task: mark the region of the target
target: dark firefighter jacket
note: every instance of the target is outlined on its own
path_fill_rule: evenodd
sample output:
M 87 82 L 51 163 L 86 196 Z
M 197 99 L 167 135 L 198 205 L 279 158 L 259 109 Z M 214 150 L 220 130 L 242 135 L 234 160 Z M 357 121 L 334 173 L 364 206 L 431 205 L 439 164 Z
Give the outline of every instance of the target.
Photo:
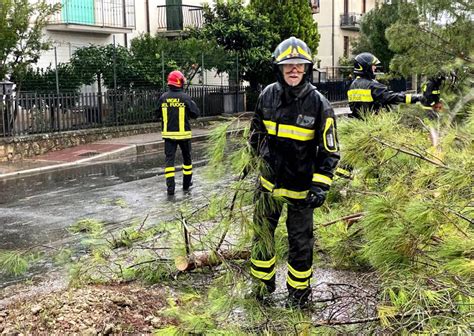
M 162 138 L 167 139 L 172 139 L 177 140 L 188 139 L 192 137 L 192 134 L 189 119 L 192 118 L 197 118 L 199 114 L 199 110 L 197 106 L 190 96 L 182 91 L 182 89 L 177 89 L 170 87 L 170 89 L 161 96 L 158 103 L 159 109 L 161 111 L 162 125 Z
M 388 107 L 391 105 L 403 103 L 416 103 L 419 99 L 418 95 L 407 94 L 403 92 L 397 92 L 389 91 L 387 87 L 377 81 L 361 77 L 357 77 L 351 84 L 348 91 L 348 99 L 350 108 L 352 112 L 352 117 L 360 118 L 363 111 L 378 112 L 381 108 Z
M 422 92 L 424 98 L 423 105 L 431 108 L 434 105 L 440 101 L 440 94 L 441 86 L 444 80 L 444 77 L 439 77 L 437 78 L 430 78 L 427 82 L 423 84 L 421 88 Z
M 273 195 L 296 199 L 304 199 L 307 195 L 308 191 L 312 184 L 319 186 L 327 191 L 332 183 L 333 173 L 340 157 L 336 133 L 336 125 L 334 113 L 327 99 L 320 94 L 313 85 L 308 83 L 301 91 L 297 97 L 292 99 L 289 103 L 285 103 L 283 97 L 283 87 L 277 82 L 266 87 L 259 97 L 255 113 L 251 123 L 251 130 L 250 143 L 256 154 L 265 161 L 266 166 L 261 173 L 260 180 L 261 186 L 264 190 L 271 191 Z

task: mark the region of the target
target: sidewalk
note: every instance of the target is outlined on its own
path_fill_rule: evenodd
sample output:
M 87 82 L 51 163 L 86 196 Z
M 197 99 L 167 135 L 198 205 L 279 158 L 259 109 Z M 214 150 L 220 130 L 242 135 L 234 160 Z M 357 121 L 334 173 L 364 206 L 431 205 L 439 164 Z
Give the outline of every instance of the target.
M 44 171 L 53 170 L 64 167 L 82 164 L 87 162 L 91 162 L 116 158 L 124 156 L 159 150 L 163 148 L 164 141 L 161 136 L 161 132 L 142 134 L 118 138 L 108 139 L 51 152 L 13 163 L 8 162 L 0 163 L 0 179 L 13 177 L 23 175 L 28 175 Z M 204 140 L 209 132 L 209 129 L 203 128 L 193 128 L 193 142 Z
M 58 169 L 65 167 L 103 160 L 107 160 L 147 152 L 161 150 L 164 143 L 160 131 L 155 133 L 142 134 L 104 140 L 51 152 L 13 163 L 8 162 L 0 163 L 0 179 L 10 178 Z M 209 133 L 210 129 L 201 127 L 192 127 L 193 136 L 192 142 L 203 141 Z M 348 113 L 348 107 L 335 107 L 335 111 L 336 115 L 343 115 Z

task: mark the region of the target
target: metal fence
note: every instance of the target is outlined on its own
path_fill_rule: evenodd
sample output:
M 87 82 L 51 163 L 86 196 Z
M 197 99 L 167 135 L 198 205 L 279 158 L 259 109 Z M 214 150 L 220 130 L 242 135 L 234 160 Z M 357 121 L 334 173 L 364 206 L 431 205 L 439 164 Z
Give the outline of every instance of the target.
M 14 95 L 5 95 L 0 102 L 0 111 L 2 115 L 0 119 L 0 136 L 4 137 L 57 132 L 109 126 L 140 124 L 158 121 L 157 106 L 162 91 L 158 90 L 127 91 L 117 92 L 109 90 L 104 93 L 43 94 L 33 93 L 18 93 Z M 232 113 L 246 110 L 246 91 L 244 87 L 237 88 L 208 86 L 190 86 L 186 90 L 201 109 L 201 116 L 218 115 L 224 113 Z
M 347 100 L 347 94 L 348 86 L 351 82 L 337 81 L 329 82 L 314 83 L 319 92 L 321 92 L 328 100 L 332 102 L 339 101 L 343 101 Z

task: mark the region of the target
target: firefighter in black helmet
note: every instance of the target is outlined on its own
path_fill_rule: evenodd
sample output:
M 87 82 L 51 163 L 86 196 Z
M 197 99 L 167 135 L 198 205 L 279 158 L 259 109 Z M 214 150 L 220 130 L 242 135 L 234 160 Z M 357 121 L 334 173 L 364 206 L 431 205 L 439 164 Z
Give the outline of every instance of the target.
M 276 262 L 274 233 L 285 202 L 288 212 L 286 223 L 289 243 L 288 270 L 286 281 L 289 294 L 288 304 L 293 307 L 303 307 L 307 304 L 311 289 L 313 245 L 313 210 L 323 204 L 333 179 L 333 172 L 339 160 L 339 151 L 336 133 L 336 123 L 333 110 L 327 99 L 310 83 L 313 63 L 311 53 L 305 42 L 295 37 L 290 37 L 279 44 L 273 54 L 273 65 L 277 81 L 267 86 L 259 97 L 251 125 L 250 143 L 254 154 L 261 158 L 264 164 L 260 172 L 254 216 L 255 232 L 251 261 L 251 274 L 258 279 L 261 291 L 257 293 L 257 298 L 262 298 L 275 290 L 275 266 Z
M 349 87 L 348 94 L 349 105 L 352 112 L 352 117 L 361 118 L 362 111 L 367 111 L 377 113 L 382 107 L 389 107 L 395 104 L 405 103 L 409 104 L 421 101 L 422 95 L 414 95 L 401 92 L 401 93 L 389 91 L 387 87 L 375 80 L 375 70 L 380 61 L 372 53 L 365 52 L 356 56 L 354 62 L 354 74 L 356 78 Z

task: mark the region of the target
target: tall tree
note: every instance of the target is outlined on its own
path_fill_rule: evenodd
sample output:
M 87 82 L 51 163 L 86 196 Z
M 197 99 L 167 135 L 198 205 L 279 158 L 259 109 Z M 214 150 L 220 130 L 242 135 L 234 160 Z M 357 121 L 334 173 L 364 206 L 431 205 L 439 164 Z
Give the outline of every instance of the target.
M 29 68 L 21 74 L 21 77 L 16 77 L 15 83 L 17 84 L 16 91 L 26 91 L 24 92 L 33 91 L 43 93 L 55 93 L 57 88 L 56 85 L 56 72 L 60 91 L 63 92 L 77 92 L 83 83 L 81 81 L 80 75 L 74 70 L 70 63 L 59 63 L 56 69 L 49 66 L 44 69 L 37 69 Z
M 134 65 L 139 77 L 150 83 L 157 85 L 161 85 L 163 78 L 163 66 L 165 75 L 171 71 L 177 69 L 183 72 L 189 83 L 203 68 L 207 70 L 218 67 L 225 62 L 228 56 L 224 49 L 217 45 L 214 41 L 192 38 L 182 38 L 174 40 L 169 40 L 158 35 L 154 36 L 146 34 L 132 40 L 130 49 Z
M 249 80 L 251 86 L 255 86 L 259 83 L 266 83 L 273 79 L 270 63 L 272 49 L 278 41 L 278 36 L 271 24 L 266 16 L 258 14 L 253 10 L 244 6 L 243 0 L 215 0 L 213 7 L 206 5 L 204 7 L 204 23 L 203 27 L 192 31 L 192 35 L 200 39 L 215 41 L 228 52 L 230 56 L 229 60 L 218 65 L 218 71 L 227 72 L 235 82 L 238 73 L 239 79 Z
M 99 87 L 103 84 L 109 88 L 114 88 L 116 83 L 118 89 L 126 89 L 132 87 L 134 83 L 141 80 L 134 68 L 134 63 L 129 51 L 124 46 L 116 46 L 109 44 L 110 45 L 100 46 L 92 45 L 76 50 L 71 58 L 71 62 L 76 74 L 80 76 L 82 84 L 90 85 L 96 81 L 99 83 Z
M 354 55 L 364 52 L 369 52 L 377 56 L 381 62 L 384 68 L 388 71 L 391 60 L 394 55 L 394 51 L 390 50 L 388 41 L 385 35 L 385 31 L 399 19 L 399 5 L 396 1 L 391 3 L 384 3 L 381 5 L 376 7 L 363 16 L 360 27 L 360 38 L 356 40 L 353 46 L 353 51 Z
M 442 70 L 457 70 L 458 75 L 465 78 L 472 76 L 473 72 L 474 35 L 472 33 L 474 29 L 474 23 L 472 16 L 474 5 L 473 1 L 459 0 L 417 0 L 412 4 L 402 7 L 399 21 L 387 30 L 387 38 L 389 42 L 389 47 L 397 53 L 392 62 L 391 67 L 405 74 L 416 72 L 431 75 L 435 74 Z
M 50 43 L 43 40 L 43 35 L 42 31 L 47 23 L 48 17 L 56 12 L 60 9 L 61 4 L 50 5 L 44 0 L 33 3 L 27 0 L 1 0 L 0 7 L 0 79 L 2 79 L 8 74 L 25 71 L 28 65 L 36 63 L 40 56 L 41 52 L 50 48 Z
M 250 0 L 250 7 L 258 13 L 262 14 L 268 17 L 273 31 L 278 34 L 278 41 L 281 41 L 291 36 L 295 36 L 305 41 L 314 54 L 316 54 L 320 38 L 317 27 L 317 22 L 313 19 L 310 6 L 308 0 Z

